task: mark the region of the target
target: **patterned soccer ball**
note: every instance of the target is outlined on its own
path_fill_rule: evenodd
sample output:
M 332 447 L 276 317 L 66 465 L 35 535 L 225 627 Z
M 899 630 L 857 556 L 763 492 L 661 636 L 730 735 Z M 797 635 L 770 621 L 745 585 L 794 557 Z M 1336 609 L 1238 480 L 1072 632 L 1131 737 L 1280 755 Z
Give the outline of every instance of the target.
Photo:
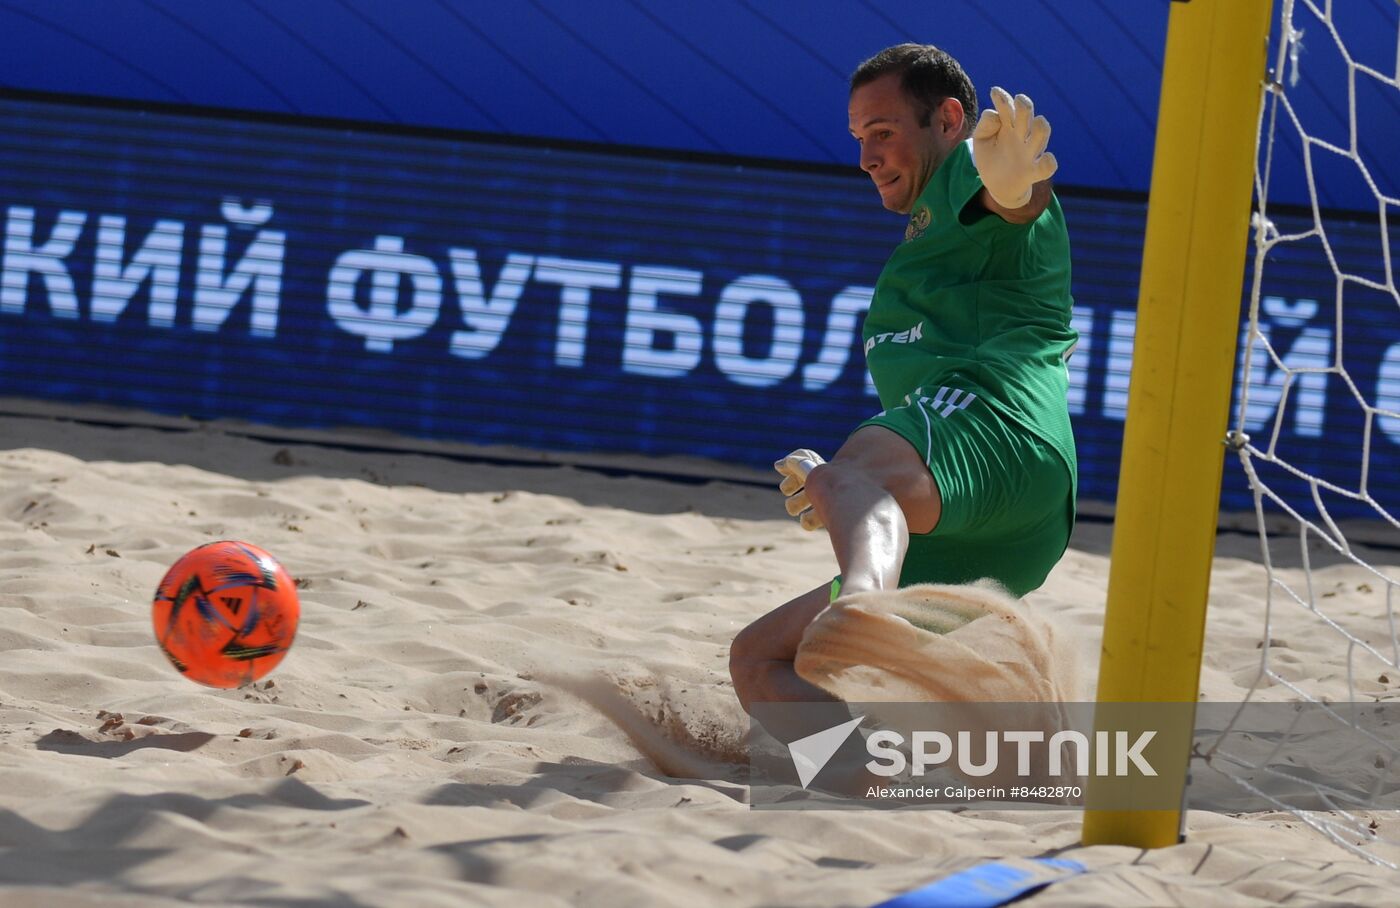
M 193 681 L 217 688 L 235 688 L 264 677 L 280 663 L 293 642 L 299 619 L 299 602 L 294 581 L 270 554 L 246 542 L 221 541 L 203 545 L 185 554 L 169 570 L 157 588 L 153 605 L 153 626 L 158 645 L 178 671 Z

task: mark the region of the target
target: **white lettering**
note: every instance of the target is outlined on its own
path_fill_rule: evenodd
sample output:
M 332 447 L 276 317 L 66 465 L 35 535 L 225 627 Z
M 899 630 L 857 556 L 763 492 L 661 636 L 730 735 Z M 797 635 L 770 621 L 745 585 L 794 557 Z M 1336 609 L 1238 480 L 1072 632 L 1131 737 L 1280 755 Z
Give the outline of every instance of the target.
M 1043 731 L 1006 731 L 1003 736 L 1006 742 L 1017 744 L 1017 773 L 1021 776 L 1026 776 L 1030 774 L 1030 744 L 1044 741 L 1045 736 Z
M 618 289 L 621 285 L 621 266 L 615 263 L 547 257 L 537 259 L 534 277 L 537 281 L 561 285 L 561 300 L 555 350 L 555 365 L 573 368 L 583 367 L 586 351 L 587 325 L 592 289 Z
M 1382 432 L 1395 444 L 1400 445 L 1400 342 L 1387 347 L 1379 367 L 1376 398 L 1376 408 L 1381 411 L 1376 421 Z
M 875 731 L 866 738 L 867 751 L 874 759 L 864 764 L 867 769 L 877 775 L 891 777 L 903 772 L 907 764 L 906 758 L 898 748 L 903 742 L 903 737 L 897 732 L 885 729 Z M 884 760 L 889 762 L 879 762 Z
M 1128 395 L 1133 356 L 1136 315 L 1135 310 L 1115 310 L 1111 319 L 1107 364 L 1105 370 L 1103 401 L 1103 417 L 1121 421 L 1126 419 L 1128 404 Z
M 734 381 L 745 386 L 762 387 L 776 385 L 794 373 L 801 351 L 804 316 L 800 295 L 782 278 L 763 275 L 750 275 L 738 278 L 722 290 L 714 321 L 714 350 L 717 368 Z M 752 358 L 743 355 L 744 323 L 751 303 L 764 303 L 772 308 L 775 322 L 768 357 Z
M 912 748 L 914 773 L 921 774 L 931 766 L 941 765 L 946 762 L 952 751 L 952 740 L 947 734 L 940 731 L 914 731 L 913 735 Z M 936 744 L 936 750 L 930 755 L 926 746 L 931 742 Z
M 364 337 L 367 351 L 392 353 L 393 342 L 420 336 L 435 323 L 440 308 L 442 280 L 432 260 L 426 257 L 405 253 L 403 237 L 383 235 L 376 237 L 373 250 L 353 250 L 340 254 L 330 272 L 327 287 L 328 309 L 330 315 L 344 331 Z M 372 275 L 369 308 L 361 308 L 356 301 L 356 286 L 366 271 Z M 405 276 L 411 281 L 411 301 L 408 311 L 399 312 L 400 283 Z
M 873 288 L 855 286 L 845 288 L 833 297 L 825 334 L 817 360 L 804 366 L 802 373 L 804 390 L 815 391 L 824 389 L 837 379 L 847 365 L 858 328 L 858 317 L 868 310 L 873 296 Z
M 91 304 L 91 318 L 98 322 L 115 322 L 143 283 L 149 279 L 151 284 L 147 320 L 154 327 L 172 327 L 175 321 L 184 227 L 180 221 L 159 220 L 127 264 L 123 265 L 127 222 L 125 216 L 103 215 L 99 219 Z
M 61 210 L 46 242 L 39 246 L 34 246 L 35 209 L 23 206 L 11 206 L 8 210 L 3 256 L 0 266 L 0 312 L 20 314 L 24 311 L 30 274 L 37 274 L 41 277 L 52 313 L 58 318 L 75 319 L 79 317 L 79 306 L 72 278 L 63 260 L 71 253 L 88 216 L 83 212 Z
M 236 265 L 225 274 L 228 255 L 228 227 L 217 224 L 203 226 L 200 236 L 192 320 L 194 330 L 211 332 L 219 330 L 238 301 L 252 289 L 250 332 L 253 336 L 272 337 L 276 334 L 280 301 L 286 234 L 279 230 L 259 230 Z M 273 216 L 271 203 L 257 203 L 246 208 L 233 199 L 225 198 L 221 206 L 221 215 L 238 229 L 251 229 L 263 225 Z
M 703 331 L 699 319 L 677 312 L 662 311 L 657 301 L 660 294 L 698 296 L 701 292 L 703 276 L 700 271 L 652 266 L 633 267 L 630 278 L 622 363 L 623 371 L 649 376 L 674 377 L 686 375 L 700 364 L 703 345 Z M 674 339 L 670 349 L 657 349 L 656 338 L 658 334 L 668 334 Z
M 249 229 L 266 224 L 271 218 L 274 212 L 273 205 L 269 202 L 260 200 L 245 206 L 236 197 L 225 197 L 221 203 L 220 212 L 222 217 L 236 227 Z
M 886 332 L 875 335 L 867 339 L 864 343 L 864 353 L 868 357 L 872 350 L 879 344 L 891 341 L 898 344 L 916 343 L 923 338 L 924 321 L 921 321 L 912 327 L 899 332 Z M 865 386 L 867 394 L 872 395 L 876 394 L 873 378 L 867 370 Z M 906 396 L 906 405 L 910 402 Z
M 1080 776 L 1089 775 L 1090 744 L 1087 736 L 1081 732 L 1072 730 L 1063 730 L 1052 735 L 1049 741 L 1049 773 L 1053 778 L 1062 775 L 1062 755 L 1064 746 L 1068 744 L 1073 745 L 1075 760 L 1075 773 Z
M 974 763 L 971 754 L 971 731 L 958 731 L 958 766 L 962 774 L 975 777 L 989 775 L 995 771 L 998 763 L 998 733 L 994 731 L 985 731 L 984 736 L 985 744 L 984 759 L 981 764 Z
M 1247 325 L 1240 340 L 1241 351 L 1252 345 L 1248 376 L 1242 356 L 1237 372 L 1233 411 L 1238 412 L 1241 395 L 1247 392 L 1244 422 L 1247 429 L 1259 429 L 1272 421 L 1281 429 L 1284 424 L 1284 411 L 1293 396 L 1294 429 L 1299 436 L 1318 437 L 1323 434 L 1327 383 L 1333 348 L 1332 326 L 1304 327 L 1286 354 L 1280 357 L 1273 347 L 1271 326 L 1260 318 L 1257 337 L 1251 338 Z M 1291 306 L 1281 297 L 1265 297 L 1261 302 L 1262 313 L 1284 328 L 1297 328 L 1310 320 L 1318 311 L 1318 301 L 1304 299 Z
M 1155 731 L 1141 732 L 1130 748 L 1128 744 L 1128 731 L 1115 731 L 1118 752 L 1115 768 L 1116 775 L 1122 777 L 1128 775 L 1128 764 L 1130 760 L 1142 775 L 1155 777 L 1157 774 L 1154 768 L 1142 758 L 1141 751 L 1156 735 Z
M 449 350 L 452 355 L 469 359 L 482 359 L 495 350 L 508 326 L 530 275 L 534 260 L 532 256 L 509 253 L 491 292 L 486 290 L 474 249 L 449 249 L 449 257 L 456 295 L 466 329 L 454 331 L 451 336 Z
M 1070 326 L 1080 335 L 1072 350 L 1073 355 L 1067 356 L 1065 365 L 1068 379 L 1067 400 L 1069 411 L 1072 415 L 1082 415 L 1086 409 L 1088 384 L 1094 322 L 1092 308 L 1081 306 L 1073 306 Z
M 982 731 L 984 756 L 981 763 L 973 762 L 972 745 L 975 732 L 959 730 L 954 738 L 944 731 L 913 731 L 911 749 L 913 775 L 922 775 L 932 768 L 955 761 L 958 771 L 965 776 L 979 777 L 996 773 L 1002 746 L 1014 744 L 1016 748 L 1016 774 L 1021 777 L 1035 775 L 1032 745 L 1043 745 L 1048 758 L 1048 771 L 1051 778 L 1064 775 L 1064 751 L 1068 745 L 1074 752 L 1074 774 L 1082 777 L 1090 775 L 1126 777 L 1132 765 L 1140 775 L 1154 777 L 1158 774 L 1142 753 L 1156 735 L 1156 731 L 1140 732 L 1130 745 L 1129 732 L 1101 730 L 1094 733 L 1095 748 L 1091 762 L 1090 738 L 1081 731 L 1065 730 L 1054 733 L 1046 744 L 1046 733 L 1041 730 Z M 909 762 L 901 750 L 906 738 L 898 732 L 886 729 L 873 732 L 866 740 L 867 751 L 875 759 L 865 764 L 870 771 L 883 776 L 894 776 L 904 771 Z M 1042 748 L 1035 748 L 1034 754 L 1039 755 Z

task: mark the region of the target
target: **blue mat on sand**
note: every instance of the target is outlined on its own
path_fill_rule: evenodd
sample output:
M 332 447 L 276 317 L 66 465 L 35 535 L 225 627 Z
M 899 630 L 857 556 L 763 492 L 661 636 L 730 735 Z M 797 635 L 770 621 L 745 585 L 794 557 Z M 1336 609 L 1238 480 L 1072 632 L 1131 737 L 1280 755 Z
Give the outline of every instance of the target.
M 1014 863 L 995 862 L 974 866 L 878 904 L 872 908 L 995 908 L 1060 880 L 1085 872 L 1087 868 L 1077 862 L 1063 859 L 1044 858 L 1023 860 Z

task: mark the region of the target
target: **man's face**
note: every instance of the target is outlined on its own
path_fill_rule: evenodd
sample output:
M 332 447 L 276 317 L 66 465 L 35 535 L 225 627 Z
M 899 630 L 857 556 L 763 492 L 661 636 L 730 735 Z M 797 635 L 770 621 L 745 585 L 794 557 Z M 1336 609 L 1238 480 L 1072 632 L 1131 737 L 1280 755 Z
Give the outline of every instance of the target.
M 937 168 L 961 138 L 961 116 L 954 125 L 947 101 L 934 111 L 927 126 L 920 126 L 915 106 L 902 90 L 899 74 L 889 73 L 858 87 L 851 94 L 849 104 L 849 130 L 861 145 L 860 166 L 874 181 L 885 208 L 907 215 Z M 953 100 L 952 105 L 960 112 L 962 107 Z

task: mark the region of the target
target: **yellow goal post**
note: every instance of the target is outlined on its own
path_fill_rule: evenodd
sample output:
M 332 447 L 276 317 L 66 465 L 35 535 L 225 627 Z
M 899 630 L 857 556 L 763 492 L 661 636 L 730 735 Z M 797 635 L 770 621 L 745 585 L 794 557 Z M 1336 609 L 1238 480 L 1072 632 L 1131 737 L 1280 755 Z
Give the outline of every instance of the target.
M 1272 0 L 1177 0 L 1171 3 L 1149 202 L 1135 341 L 1111 554 L 1107 609 L 1096 699 L 1101 703 L 1195 703 L 1197 696 L 1239 324 L 1263 83 Z M 1082 831 L 1083 843 L 1162 847 L 1181 841 L 1182 810 L 1124 811 L 1097 804 L 1091 779 Z M 1185 791 L 1188 754 L 1184 745 L 1169 769 Z

